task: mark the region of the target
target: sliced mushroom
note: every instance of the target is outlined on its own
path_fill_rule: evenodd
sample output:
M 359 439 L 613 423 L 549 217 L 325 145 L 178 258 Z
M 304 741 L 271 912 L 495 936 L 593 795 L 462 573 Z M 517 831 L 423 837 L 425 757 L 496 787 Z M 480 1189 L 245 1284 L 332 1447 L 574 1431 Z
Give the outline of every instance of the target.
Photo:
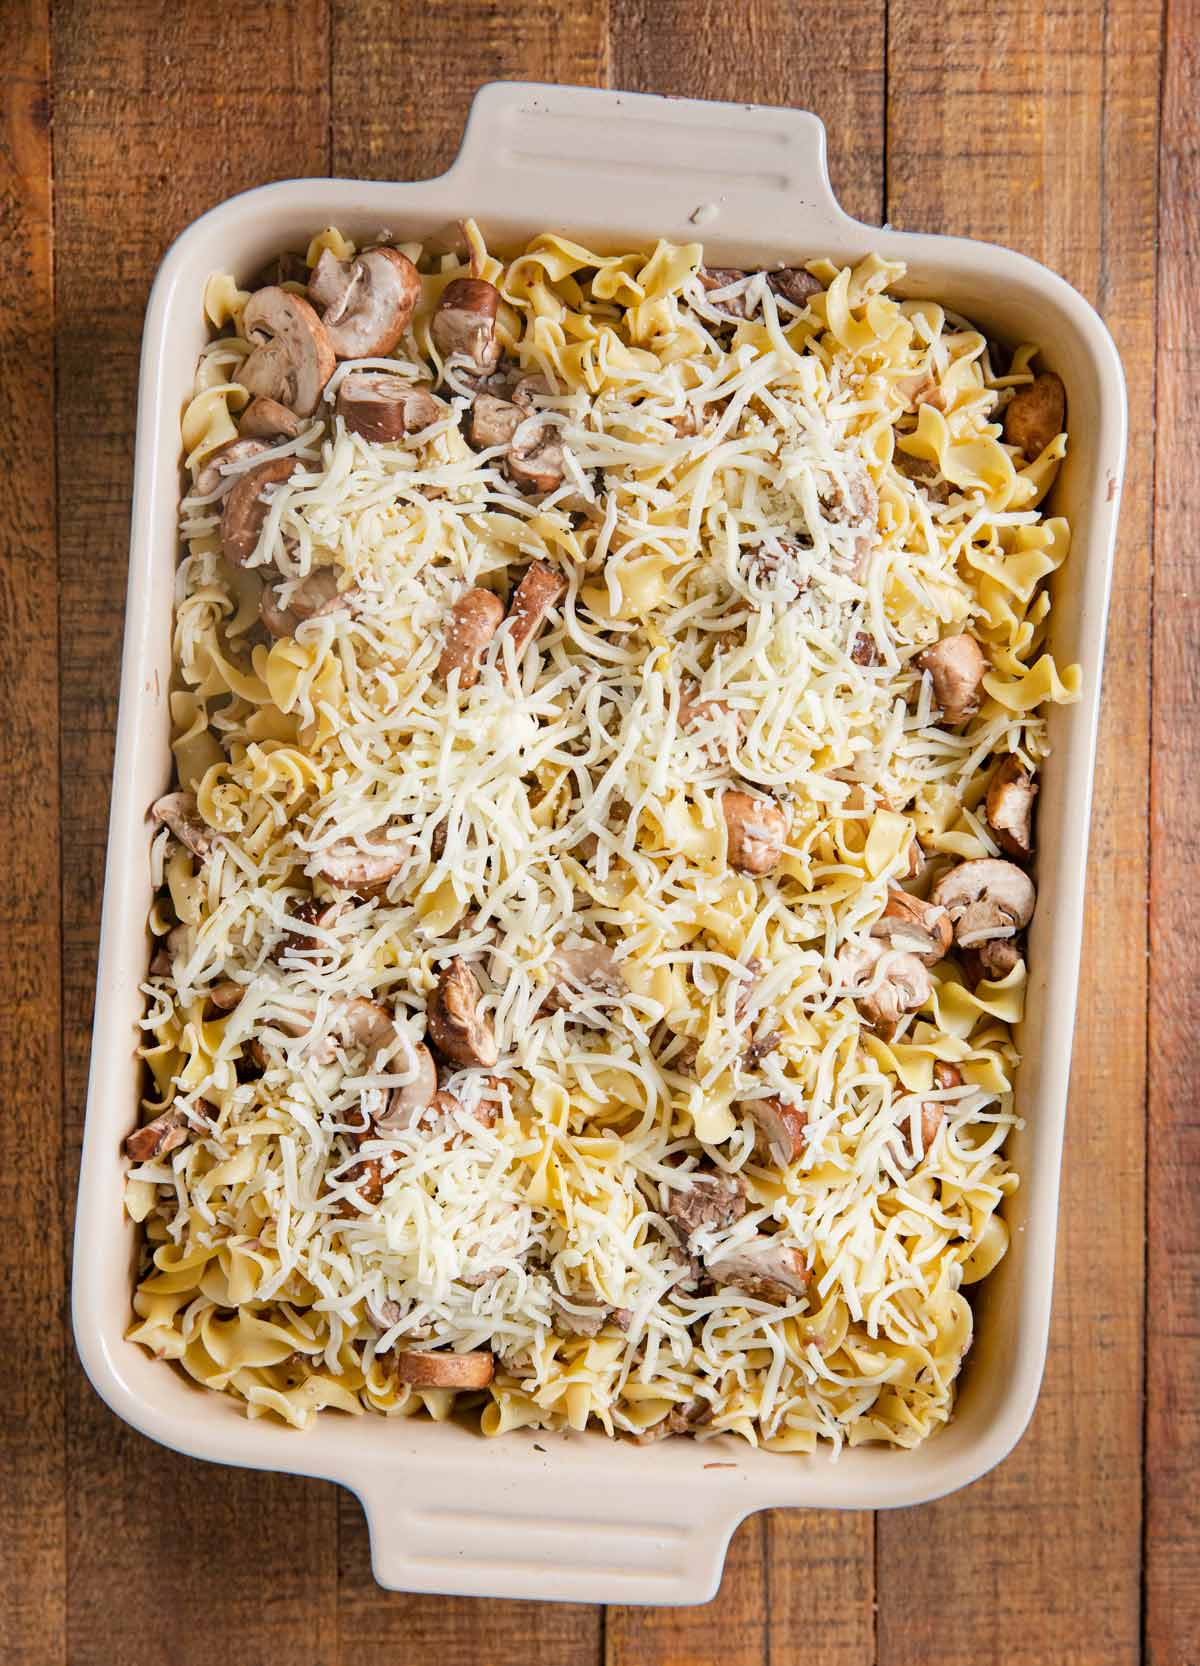
M 539 1009 L 539 1016 L 561 1010 L 570 1010 L 578 1003 L 581 995 L 589 1000 L 615 1001 L 620 999 L 627 987 L 615 954 L 607 944 L 598 942 L 586 942 L 558 948 L 550 963 L 554 980 Z
M 769 288 L 797 307 L 804 308 L 813 296 L 823 292 L 825 286 L 804 268 L 785 267 L 766 273 Z
M 861 631 L 855 633 L 852 643 L 850 657 L 853 663 L 861 667 L 875 667 L 881 663 L 876 638 Z
M 475 397 L 468 416 L 467 429 L 468 442 L 477 451 L 510 444 L 517 429 L 528 413 L 514 402 L 485 393 L 480 393 Z
M 409 1081 L 391 1091 L 384 1112 L 375 1118 L 374 1126 L 378 1132 L 394 1133 L 408 1130 L 421 1120 L 439 1095 L 437 1069 L 431 1053 L 424 1044 L 412 1044 L 399 1032 L 405 1050 L 402 1059 L 402 1073 L 411 1077 Z M 392 1070 L 401 1074 L 400 1065 L 393 1063 Z
M 233 1010 L 239 1004 L 246 994 L 247 986 L 232 979 L 220 979 L 206 990 L 206 1002 L 219 1013 L 226 1013 Z
M 982 980 L 1000 981 L 1007 977 L 1023 959 L 1023 949 L 1019 938 L 993 938 L 974 947 L 963 949 L 959 956 L 965 980 L 973 991 Z
M 1025 872 L 1014 864 L 1000 859 L 985 858 L 960 863 L 936 880 L 930 894 L 930 902 L 946 909 L 953 923 L 955 940 L 962 949 L 974 948 L 992 939 L 1011 937 L 1028 923 L 1034 912 L 1036 896 L 1033 882 Z
M 499 1051 L 491 1021 L 478 1011 L 483 991 L 464 960 L 456 956 L 440 974 L 438 986 L 427 1005 L 427 1032 L 432 1045 L 444 1057 L 461 1066 L 490 1068 L 498 1062 Z
M 284 251 L 266 264 L 250 281 L 250 288 L 255 289 L 292 282 L 306 285 L 309 274 L 309 268 L 303 255 L 290 251 Z
M 286 607 L 280 605 L 284 580 L 264 585 L 260 600 L 260 616 L 271 635 L 277 638 L 294 636 L 300 625 L 314 618 L 327 616 L 333 612 L 351 612 L 360 594 L 355 586 L 343 591 L 339 590 L 337 569 L 325 566 L 315 570 L 294 588 Z
M 233 377 L 253 395 L 276 401 L 300 416 L 311 416 L 336 365 L 334 350 L 322 322 L 307 299 L 277 286 L 270 286 L 253 293 L 243 312 L 243 332 L 254 348 Z
M 951 483 L 939 476 L 939 470 L 934 462 L 897 450 L 893 456 L 893 464 L 900 474 L 914 483 L 929 500 L 942 504 L 947 503 L 956 489 Z
M 1065 429 L 1066 391 L 1062 379 L 1054 372 L 1044 372 L 1037 375 L 1031 385 L 1023 388 L 1014 395 L 1005 409 L 1003 422 L 1005 439 L 1020 451 L 1028 461 L 1033 461 Z
M 309 281 L 309 293 L 324 309 L 322 319 L 331 348 L 339 360 L 390 355 L 409 324 L 421 292 L 420 277 L 412 261 L 397 249 L 380 246 L 366 250 L 350 262 L 339 262 L 330 250 L 324 250 Z
M 409 1351 L 397 1350 L 394 1355 L 396 1377 L 401 1382 L 418 1388 L 481 1389 L 493 1381 L 495 1365 L 493 1353 L 482 1350 L 462 1353 Z
M 768 1056 L 778 1048 L 782 1038 L 782 1031 L 774 1029 L 752 1038 L 740 1054 L 740 1062 L 743 1070 L 753 1070 Z
M 743 282 L 753 275 L 744 270 L 701 266 L 697 275 L 704 290 L 710 297 L 715 293 Z M 757 301 L 748 295 L 745 288 L 738 293 L 709 301 L 714 309 L 732 319 L 749 320 L 757 309 Z
M 343 1178 L 352 1185 L 356 1196 L 342 1198 L 341 1203 L 341 1214 L 352 1215 L 363 1210 L 375 1207 L 382 1201 L 384 1190 L 384 1178 L 382 1160 L 377 1158 L 364 1158 L 355 1162 L 346 1172 Z
M 881 939 L 892 948 L 914 954 L 927 966 L 935 966 L 949 951 L 953 938 L 953 927 L 947 910 L 931 902 L 925 902 L 895 887 L 890 892 L 882 915 L 871 927 L 871 937 Z
M 942 639 L 915 657 L 917 666 L 931 675 L 934 699 L 941 710 L 943 722 L 956 727 L 978 712 L 981 698 L 982 679 L 989 666 L 975 638 L 965 632 Z
M 527 645 L 538 632 L 547 613 L 566 594 L 567 580 L 561 573 L 542 560 L 536 558 L 525 571 L 511 599 L 507 617 L 510 623 L 514 655 L 518 661 Z
M 965 1085 L 962 1071 L 956 1066 L 946 1061 L 936 1060 L 933 1066 L 933 1076 L 936 1087 L 942 1090 L 951 1090 Z
M 805 1132 L 808 1120 L 807 1112 L 778 1096 L 738 1101 L 738 1109 L 752 1118 L 758 1130 L 757 1148 L 781 1166 L 787 1166 L 799 1159 L 805 1148 Z
M 867 987 L 851 995 L 860 1013 L 882 1041 L 892 1040 L 905 1014 L 919 1010 L 930 998 L 933 985 L 923 961 L 911 954 L 891 952 L 881 940 L 873 938 L 866 944 L 844 944 L 837 954 L 837 965 L 848 987 L 867 982 Z M 878 962 L 886 953 L 889 958 L 882 977 L 876 972 Z
M 1027 859 L 1033 852 L 1033 836 L 1032 829 L 1034 801 L 1039 789 L 1036 779 L 1026 771 L 1015 754 L 1009 754 L 997 767 L 990 780 L 986 797 L 987 818 L 1001 847 L 1008 855 Z
M 562 484 L 566 470 L 564 450 L 554 426 L 544 423 L 533 424 L 527 437 L 511 443 L 507 460 L 507 470 L 510 477 L 522 490 L 531 493 L 544 494 L 555 490 Z
M 405 864 L 410 854 L 408 842 L 394 843 L 375 848 L 356 837 L 337 840 L 314 856 L 306 871 L 311 875 L 322 879 L 333 888 L 370 894 L 383 889 Z
M 126 1154 L 133 1162 L 144 1163 L 166 1154 L 187 1142 L 191 1132 L 186 1114 L 177 1108 L 172 1107 L 144 1125 L 127 1135 L 124 1144 Z
M 438 676 L 445 683 L 456 669 L 459 675 L 458 689 L 465 691 L 473 687 L 478 680 L 486 652 L 504 617 L 504 607 L 494 592 L 476 586 L 466 591 L 453 604 L 446 624 L 443 648 L 438 665 Z
M 944 1118 L 944 1112 L 941 1104 L 935 1101 L 925 1101 L 906 1118 L 902 1125 L 906 1151 L 914 1159 L 918 1148 L 917 1141 L 918 1129 L 920 1137 L 920 1150 L 927 1155 L 931 1148 Z
M 242 414 L 239 421 L 239 432 L 241 436 L 265 440 L 292 439 L 298 437 L 308 425 L 293 412 L 276 399 L 261 396 L 253 398 Z
M 248 471 L 237 479 L 227 495 L 221 523 L 221 537 L 224 556 L 235 566 L 244 566 L 254 554 L 271 505 L 261 495 L 266 487 L 279 485 L 289 479 L 299 465 L 296 457 L 279 457 L 267 461 Z
M 307 897 L 292 910 L 291 917 L 301 926 L 312 925 L 326 931 L 330 930 L 339 918 L 355 905 L 351 898 L 326 899 Z M 290 929 L 284 932 L 277 946 L 272 952 L 272 958 L 277 959 L 285 955 L 325 955 L 329 947 L 323 939 L 305 930 Z
M 757 877 L 769 873 L 779 860 L 787 836 L 788 826 L 786 815 L 776 802 L 728 788 L 722 795 L 721 808 L 726 827 L 728 863 L 735 871 Z
M 426 389 L 394 373 L 362 370 L 349 373 L 338 386 L 335 409 L 350 431 L 372 442 L 390 443 L 427 428 L 445 414 L 446 406 Z
M 706 1260 L 707 1272 L 716 1283 L 733 1288 L 750 1297 L 774 1304 L 783 1304 L 805 1294 L 812 1271 L 799 1250 L 783 1243 L 776 1237 L 761 1235 L 746 1244 L 726 1250 Z
M 154 820 L 167 826 L 175 838 L 196 856 L 202 859 L 208 856 L 212 848 L 214 833 L 199 814 L 196 794 L 186 791 L 176 791 L 160 798 L 151 806 L 151 814 Z
M 696 1396 L 683 1407 L 675 1407 L 660 1421 L 638 1432 L 633 1438 L 636 1444 L 644 1446 L 674 1435 L 691 1435 L 699 1428 L 711 1422 L 714 1408 L 706 1399 Z
M 738 743 L 745 737 L 746 715 L 743 711 L 731 708 L 727 701 L 718 696 L 701 695 L 697 682 L 688 679 L 681 686 L 678 710 L 678 726 L 682 732 L 689 733 L 699 726 L 711 723 L 715 720 L 732 716 L 733 726 Z M 724 749 L 721 737 L 716 737 L 708 742 L 705 748 L 710 757 Z
M 267 449 L 263 440 L 243 437 L 220 446 L 210 454 L 196 476 L 193 489 L 197 496 L 208 496 L 232 478 L 225 472 L 230 466 L 245 462 Z
M 443 361 L 451 359 L 462 360 L 475 374 L 486 375 L 497 367 L 501 353 L 501 344 L 495 339 L 499 293 L 495 286 L 482 279 L 453 279 L 444 289 L 432 318 L 430 328 L 432 341 Z
M 719 1173 L 692 1172 L 682 1176 L 668 1188 L 663 1212 L 682 1247 L 689 1248 L 694 1235 L 704 1230 L 718 1230 L 733 1224 L 746 1213 L 747 1202 L 742 1182 L 738 1177 Z

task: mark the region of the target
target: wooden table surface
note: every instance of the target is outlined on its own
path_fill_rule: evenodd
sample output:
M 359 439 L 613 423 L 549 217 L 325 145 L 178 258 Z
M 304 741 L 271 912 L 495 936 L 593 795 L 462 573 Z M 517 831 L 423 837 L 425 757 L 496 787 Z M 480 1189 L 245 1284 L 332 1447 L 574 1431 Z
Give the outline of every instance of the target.
M 559 8 L 547 0 L 123 0 L 3 0 L 0 4 L 0 568 L 3 917 L 0 1154 L 0 1443 L 0 1659 L 26 1666 L 144 1666 L 533 1663 L 537 1666 L 943 1666 L 1200 1662 L 1198 1339 L 1200 1302 L 1195 833 L 1200 639 L 1189 574 L 1200 555 L 1200 467 L 1183 418 L 1200 407 L 1200 312 L 1192 264 L 1200 250 L 1198 0 L 587 0 Z M 1110 634 L 1051 1349 L 1041 1401 L 1028 1435 L 996 1473 L 940 1504 L 889 1515 L 778 1512 L 751 1517 L 735 1536 L 719 1598 L 702 1610 L 639 1610 L 400 1597 L 373 1585 L 360 1507 L 330 1484 L 216 1468 L 163 1451 L 116 1421 L 82 1378 L 68 1333 L 67 1271 L 84 1098 L 123 607 L 137 360 L 143 307 L 159 256 L 187 221 L 237 190 L 294 174 L 425 177 L 448 164 L 474 87 L 491 78 L 530 78 L 807 107 L 827 123 L 834 184 L 846 209 L 867 221 L 1002 241 L 1050 263 L 1098 306 L 1115 334 L 1128 376 L 1132 441 Z

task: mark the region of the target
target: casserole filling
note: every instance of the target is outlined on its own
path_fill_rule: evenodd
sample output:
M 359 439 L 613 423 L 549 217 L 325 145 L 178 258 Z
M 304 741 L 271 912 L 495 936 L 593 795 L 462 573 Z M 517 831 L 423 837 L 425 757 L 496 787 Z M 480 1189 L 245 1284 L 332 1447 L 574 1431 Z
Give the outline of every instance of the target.
M 699 244 L 604 256 L 554 234 L 501 261 L 469 221 L 438 242 L 357 247 L 331 229 L 242 288 L 218 273 L 203 297 L 213 329 L 182 424 L 190 487 L 182 503 L 171 703 L 178 784 L 153 807 L 154 953 L 147 982 L 145 1120 L 128 1138 L 127 1210 L 145 1228 L 131 1337 L 246 1408 L 302 1427 L 321 1409 L 472 1416 L 487 1435 L 529 1425 L 635 1436 L 732 1432 L 777 1451 L 878 1440 L 911 1447 L 947 1420 L 973 1323 L 965 1291 L 1004 1256 L 1013 1096 L 1046 702 L 1074 700 L 1080 676 L 1047 653 L 1048 576 L 1068 555 L 1069 527 L 1038 509 L 1066 450 L 1064 389 L 1030 344 L 1006 351 L 934 301 L 896 299 L 902 269 L 878 258 L 749 272 L 707 265 Z

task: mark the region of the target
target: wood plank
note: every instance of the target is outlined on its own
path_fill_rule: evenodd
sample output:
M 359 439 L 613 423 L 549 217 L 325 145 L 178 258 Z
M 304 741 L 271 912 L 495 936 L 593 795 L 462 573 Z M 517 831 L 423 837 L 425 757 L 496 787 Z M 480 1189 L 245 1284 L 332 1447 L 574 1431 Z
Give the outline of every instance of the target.
M 1194 276 L 1200 249 L 1200 76 L 1196 53 L 1200 16 L 1197 0 L 1173 0 L 1167 11 L 1160 157 L 1156 508 L 1153 613 L 1154 699 L 1151 783 L 1152 828 L 1149 1042 L 1150 1046 L 1148 1300 L 1155 1321 L 1148 1333 L 1146 1413 L 1146 1584 L 1144 1648 L 1147 1666 L 1168 1666 L 1200 1659 L 1200 1514 L 1196 1500 L 1196 1473 L 1200 1458 L 1200 1345 L 1200 1129 L 1194 1035 L 1200 1016 L 1196 906 L 1200 888 L 1200 860 L 1187 830 L 1194 819 L 1196 770 L 1200 765 L 1200 625 L 1195 602 L 1195 550 L 1200 531 L 1197 457 L 1187 435 L 1200 394 L 1200 313 Z
M 0 1205 L 4 1270 L 0 1280 L 0 1333 L 18 1344 L 9 1348 L 4 1413 L 0 1421 L 0 1541 L 5 1547 L 5 1579 L 0 1605 L 0 1660 L 65 1661 L 66 1524 L 64 1503 L 65 1361 L 63 1272 L 52 1221 L 62 1187 L 59 918 L 57 673 L 58 626 L 53 453 L 44 440 L 53 423 L 54 318 L 52 257 L 50 44 L 47 0 L 19 0 L 0 17 L 0 56 L 6 67 L 6 95 L 0 107 L 0 403 L 0 498 L 7 508 L 0 543 L 0 627 L 7 650 L 0 656 L 0 777 L 5 787 L 6 812 L 0 819 L 0 870 L 7 876 L 0 908 L 0 1077 L 7 1091 L 0 1126 Z
M 351 0 L 335 7 L 332 61 L 333 173 L 348 177 L 410 179 L 430 177 L 446 170 L 458 150 L 471 97 L 481 83 L 496 80 L 532 80 L 578 85 L 604 85 L 608 76 L 608 0 L 591 0 L 587 6 L 557 7 L 521 0 L 502 6 L 481 6 L 472 0 Z
M 998 1471 L 966 1492 L 912 1515 L 879 1518 L 879 1666 L 1038 1660 L 1069 1666 L 1136 1661 L 1139 1653 L 1140 1430 L 1144 1157 L 1146 781 L 1148 718 L 1149 435 L 1151 426 L 1154 199 L 1158 8 L 1121 0 L 1047 8 L 1036 0 L 1002 0 L 984 9 L 893 0 L 890 31 L 889 218 L 919 230 L 961 232 L 1014 245 L 1051 264 L 1100 305 L 1116 335 L 1129 381 L 1134 443 L 1120 546 L 1092 835 L 1088 914 L 1060 1226 L 1055 1318 L 1045 1386 L 1030 1434 Z
M 472 93 L 481 82 L 498 79 L 528 79 L 603 85 L 607 74 L 607 7 L 603 0 L 564 12 L 535 0 L 512 0 L 501 10 L 461 0 L 396 5 L 384 0 L 351 0 L 335 9 L 332 49 L 332 170 L 336 175 L 403 179 L 425 177 L 444 171 L 457 151 Z M 476 1666 L 479 1661 L 546 1660 L 557 1666 L 595 1666 L 601 1651 L 601 1609 L 583 1605 L 537 1604 L 405 1595 L 382 1591 L 372 1580 L 366 1524 L 358 1501 L 343 1493 L 340 1504 L 339 1622 L 345 1660 L 376 1648 L 407 1662 L 434 1650 L 443 1666 Z M 419 95 L 404 94 L 418 84 Z
M 59 305 L 58 448 L 69 464 L 60 477 L 59 507 L 64 647 L 63 717 L 66 1100 L 69 1138 L 77 1145 L 83 1102 L 126 565 L 130 475 L 141 314 L 156 264 L 173 236 L 204 209 L 239 189 L 285 175 L 324 171 L 327 161 L 327 18 L 322 0 L 295 9 L 280 0 L 231 7 L 138 0 L 114 9 L 63 0 L 55 6 L 58 298 Z M 125 1428 L 102 1406 L 75 1370 L 69 1399 L 69 1658 L 75 1666 L 139 1659 L 208 1666 L 232 1647 L 246 1659 L 332 1660 L 336 1646 L 336 1502 L 329 1486 L 196 1464 L 167 1453 Z M 156 1600 L 147 1573 L 161 1562 L 164 1533 L 169 1540 L 168 1600 Z
M 884 0 L 814 0 L 799 7 L 784 0 L 754 0 L 733 14 L 720 0 L 612 0 L 612 81 L 628 90 L 802 107 L 817 113 L 826 124 L 833 187 L 846 211 L 868 220 L 883 219 L 884 73 Z M 611 1609 L 607 1627 L 607 1666 L 700 1663 L 713 1659 L 713 1639 L 719 1637 L 722 1666 L 793 1666 L 796 1637 L 808 1630 L 813 1613 L 821 1614 L 821 1659 L 828 1666 L 864 1666 L 874 1658 L 873 1521 L 868 1514 L 778 1511 L 745 1522 L 733 1541 L 720 1594 L 713 1605 L 699 1609 Z

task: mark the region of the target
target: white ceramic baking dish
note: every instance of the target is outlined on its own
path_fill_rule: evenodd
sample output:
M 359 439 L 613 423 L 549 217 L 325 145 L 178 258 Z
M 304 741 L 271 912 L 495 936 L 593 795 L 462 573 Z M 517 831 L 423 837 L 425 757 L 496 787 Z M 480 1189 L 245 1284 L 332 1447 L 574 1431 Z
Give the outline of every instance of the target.
M 1087 839 L 1104 635 L 1127 417 L 1121 367 L 1111 338 L 1093 310 L 1059 276 L 1000 246 L 865 227 L 840 211 L 827 180 L 823 126 L 809 113 L 536 85 L 492 84 L 477 93 L 459 158 L 442 178 L 408 184 L 309 179 L 268 185 L 230 200 L 195 222 L 166 254 L 148 306 L 141 371 L 127 616 L 88 1104 L 76 1232 L 73 1301 L 76 1343 L 94 1387 L 121 1417 L 164 1444 L 205 1459 L 325 1477 L 353 1488 L 368 1514 L 376 1578 L 407 1590 L 629 1603 L 700 1603 L 716 1591 L 731 1530 L 749 1513 L 769 1506 L 869 1508 L 917 1504 L 964 1485 L 1003 1459 L 1025 1429 L 1038 1393 L 1049 1326 L 1059 1173 L 1082 926 Z M 1024 1182 L 1008 1209 L 1012 1251 L 977 1293 L 977 1332 L 952 1425 L 915 1452 L 861 1447 L 838 1458 L 769 1455 L 728 1436 L 704 1444 L 672 1439 L 650 1447 L 526 1430 L 492 1442 L 454 1424 L 325 1413 L 307 1434 L 244 1417 L 232 1399 L 205 1393 L 127 1341 L 135 1235 L 122 1210 L 122 1137 L 136 1120 L 141 1068 L 135 1059 L 150 896 L 148 804 L 168 786 L 171 765 L 167 700 L 180 464 L 179 420 L 206 332 L 199 299 L 209 271 L 228 267 L 244 279 L 282 247 L 302 246 L 313 229 L 334 222 L 361 242 L 389 230 L 417 238 L 463 215 L 477 215 L 494 247 L 513 246 L 541 229 L 560 229 L 604 250 L 702 238 L 716 264 L 747 265 L 825 255 L 851 262 L 873 249 L 908 263 L 901 294 L 938 298 L 1008 341 L 1037 340 L 1068 386 L 1071 445 L 1053 499 L 1074 525 L 1073 553 L 1056 582 L 1052 641 L 1060 663 L 1082 663 L 1084 694 L 1077 706 L 1054 709 L 1040 804 L 1039 908 L 1030 941 L 1031 976 L 1018 1095 L 1027 1126 L 1011 1142 Z

